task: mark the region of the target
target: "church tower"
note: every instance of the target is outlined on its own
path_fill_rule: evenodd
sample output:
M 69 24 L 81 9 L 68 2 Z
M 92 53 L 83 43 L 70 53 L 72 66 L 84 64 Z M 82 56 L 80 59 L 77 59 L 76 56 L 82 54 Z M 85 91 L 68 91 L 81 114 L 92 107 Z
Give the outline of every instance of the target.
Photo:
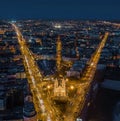
M 54 97 L 66 97 L 66 84 L 64 79 L 60 80 L 56 79 L 54 83 Z

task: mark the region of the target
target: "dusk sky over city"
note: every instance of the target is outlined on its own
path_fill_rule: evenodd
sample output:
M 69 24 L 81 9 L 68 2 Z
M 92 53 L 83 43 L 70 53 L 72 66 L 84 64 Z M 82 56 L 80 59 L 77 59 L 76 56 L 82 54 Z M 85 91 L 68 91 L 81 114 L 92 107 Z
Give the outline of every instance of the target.
M 4 19 L 11 19 L 32 18 L 51 19 L 116 19 L 120 19 L 120 17 L 118 13 L 120 10 L 120 6 L 119 8 L 120 2 L 119 0 L 110 1 L 110 0 L 70 0 L 1 0 L 0 7 L 0 17 Z

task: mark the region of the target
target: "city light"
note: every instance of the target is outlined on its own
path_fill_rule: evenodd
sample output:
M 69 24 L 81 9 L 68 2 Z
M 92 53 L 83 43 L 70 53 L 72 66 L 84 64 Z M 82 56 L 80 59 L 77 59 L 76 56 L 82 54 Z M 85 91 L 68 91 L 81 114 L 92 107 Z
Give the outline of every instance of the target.
M 62 26 L 60 24 L 56 24 L 54 27 L 57 29 L 60 29 Z
M 15 116 L 18 112 L 23 112 L 21 117 L 26 121 L 26 119 L 32 119 L 35 121 L 43 120 L 44 121 L 81 121 L 86 120 L 86 118 L 89 114 L 91 110 L 95 113 L 93 104 L 97 105 L 96 108 L 99 107 L 95 100 L 99 97 L 102 97 L 100 100 L 106 99 L 99 95 L 98 97 L 98 91 L 101 91 L 101 88 L 113 90 L 119 90 L 119 82 L 112 80 L 113 78 L 118 80 L 119 76 L 119 69 L 120 65 L 119 56 L 120 52 L 119 51 L 120 46 L 119 35 L 119 30 L 120 29 L 116 30 L 116 25 L 107 22 L 101 21 L 55 21 L 25 20 L 17 21 L 9 22 L 7 26 L 1 23 L 0 36 L 0 55 L 0 84 L 6 87 L 8 91 L 1 90 L 2 94 L 6 93 L 5 97 L 4 95 L 0 96 L 0 103 L 2 104 L 0 107 L 2 115 L 6 111 L 8 106 L 7 101 L 12 107 L 10 110 L 12 115 Z M 14 102 L 22 104 L 19 109 Z M 9 116 L 10 112 L 9 111 L 5 114 Z M 11 110 L 16 109 L 15 113 Z M 72 29 L 68 27 L 72 25 Z M 85 31 L 89 28 L 92 28 L 87 31 Z M 51 34 L 51 30 L 53 31 Z
M 73 84 L 72 86 L 71 84 L 70 89 L 73 90 L 74 88 Z
M 50 85 L 48 85 L 47 88 L 50 89 Z

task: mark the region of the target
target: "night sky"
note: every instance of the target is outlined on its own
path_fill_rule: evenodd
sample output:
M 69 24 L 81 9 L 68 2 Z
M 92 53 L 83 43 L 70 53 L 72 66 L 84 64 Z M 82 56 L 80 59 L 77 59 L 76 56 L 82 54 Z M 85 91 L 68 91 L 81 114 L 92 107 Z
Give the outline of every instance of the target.
M 113 19 L 116 20 L 120 20 L 120 0 L 0 0 L 0 19 L 25 19 L 30 18 L 49 19 L 105 19 L 109 20 Z

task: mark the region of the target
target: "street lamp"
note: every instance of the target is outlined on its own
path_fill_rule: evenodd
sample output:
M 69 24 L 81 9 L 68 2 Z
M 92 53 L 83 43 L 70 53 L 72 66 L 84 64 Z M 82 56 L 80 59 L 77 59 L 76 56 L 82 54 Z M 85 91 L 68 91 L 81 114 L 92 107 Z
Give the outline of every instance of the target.
M 49 86 L 48 84 L 47 89 L 50 89 L 50 85 Z
M 73 90 L 74 88 L 73 84 L 72 86 L 71 84 L 70 89 Z
M 68 78 L 66 78 L 66 82 L 68 82 Z

